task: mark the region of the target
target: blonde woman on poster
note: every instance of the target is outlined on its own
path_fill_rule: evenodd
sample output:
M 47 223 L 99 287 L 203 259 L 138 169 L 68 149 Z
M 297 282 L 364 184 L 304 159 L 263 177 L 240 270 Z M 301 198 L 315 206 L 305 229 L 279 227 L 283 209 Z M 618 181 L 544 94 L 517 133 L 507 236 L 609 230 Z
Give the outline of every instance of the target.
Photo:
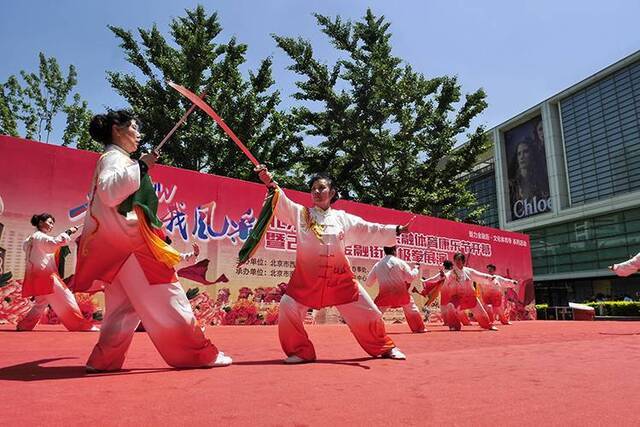
M 72 234 L 77 231 L 77 227 L 72 227 L 56 236 L 50 236 L 56 220 L 50 213 L 34 214 L 31 219 L 31 223 L 37 230 L 24 241 L 23 248 L 26 254 L 26 267 L 22 287 L 22 297 L 34 297 L 35 304 L 23 319 L 18 322 L 16 329 L 20 331 L 29 331 L 35 328 L 48 304 L 56 314 L 64 326 L 70 331 L 97 331 L 91 320 L 84 318 L 72 292 L 65 285 L 59 272 L 60 254 L 61 249 L 70 242 Z
M 290 364 L 309 362 L 316 360 L 316 352 L 303 326 L 303 320 L 309 308 L 319 309 L 330 306 L 336 306 L 361 347 L 371 356 L 398 359 L 406 358 L 386 333 L 381 313 L 365 290 L 357 281 L 345 252 L 345 247 L 357 243 L 365 245 L 395 246 L 397 235 L 408 230 L 408 226 L 385 225 L 368 222 L 359 217 L 340 210 L 332 209 L 331 204 L 339 198 L 333 179 L 327 175 L 315 175 L 310 182 L 311 196 L 313 207 L 309 208 L 291 201 L 272 179 L 271 175 L 263 165 L 255 169 L 266 186 L 275 187 L 275 216 L 281 220 L 296 227 L 297 235 L 296 267 L 288 284 L 286 293 L 280 301 L 278 326 L 280 342 L 287 357 L 284 362 Z
M 204 335 L 183 289 L 178 281 L 174 267 L 183 258 L 166 243 L 161 228 L 162 224 L 157 218 L 158 199 L 147 172 L 156 164 L 157 155 L 153 153 L 144 154 L 137 162 L 129 157 L 137 150 L 140 139 L 137 120 L 128 111 L 120 110 L 92 118 L 89 131 L 93 139 L 105 145 L 105 151 L 98 161 L 93 179 L 90 203 L 78 252 L 78 263 L 74 282 L 75 290 L 98 290 L 96 284 L 104 284 L 105 302 L 105 315 L 102 325 L 100 337 L 87 362 L 87 372 L 116 370 L 121 369 L 135 330 L 141 321 L 155 346 L 167 364 L 180 368 L 192 368 L 230 365 L 232 361 L 215 347 Z

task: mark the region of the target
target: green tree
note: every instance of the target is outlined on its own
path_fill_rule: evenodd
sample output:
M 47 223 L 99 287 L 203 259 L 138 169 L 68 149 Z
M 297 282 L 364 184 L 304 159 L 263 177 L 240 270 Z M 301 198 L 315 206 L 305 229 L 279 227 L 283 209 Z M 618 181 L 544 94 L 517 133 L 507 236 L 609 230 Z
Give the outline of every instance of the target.
M 10 76 L 6 82 L 1 85 L 0 100 L 0 132 L 15 136 L 19 136 L 19 131 L 22 126 L 26 138 L 48 142 L 52 131 L 54 121 L 58 114 L 67 113 L 67 125 L 63 139 L 63 146 L 81 140 L 88 135 L 87 130 L 88 120 L 81 124 L 77 122 L 80 108 L 84 108 L 85 118 L 91 115 L 85 102 L 81 101 L 79 94 L 73 95 L 73 104 L 68 104 L 67 100 L 73 88 L 77 83 L 77 73 L 74 66 L 70 64 L 66 77 L 62 72 L 56 58 L 47 58 L 42 51 L 39 55 L 39 66 L 38 73 L 20 71 L 23 83 L 14 75 Z M 69 127 L 70 120 L 75 124 Z M 76 116 L 70 119 L 70 113 Z
M 140 71 L 139 76 L 109 71 L 108 78 L 113 88 L 127 100 L 134 112 L 141 120 L 143 128 L 143 148 L 148 149 L 159 143 L 191 104 L 166 84 L 166 80 L 174 81 L 197 93 L 206 92 L 205 99 L 259 160 L 270 165 L 274 170 L 288 171 L 287 176 L 279 177 L 284 185 L 299 185 L 303 176 L 296 164 L 305 150 L 296 125 L 288 115 L 278 110 L 281 95 L 273 88 L 274 82 L 271 70 L 272 61 L 269 57 L 262 61 L 257 71 L 250 71 L 246 79 L 239 69 L 245 61 L 247 45 L 238 43 L 234 37 L 225 43 L 217 42 L 222 29 L 217 13 L 208 14 L 201 5 L 192 10 L 186 10 L 186 16 L 175 18 L 170 24 L 171 42 L 167 41 L 155 25 L 150 29 L 137 28 L 138 40 L 131 31 L 113 26 L 109 27 L 120 41 L 127 60 Z M 257 180 L 252 165 L 213 120 L 200 111 L 195 111 L 165 147 L 162 161 L 178 167 L 244 179 Z
M 340 58 L 332 67 L 315 58 L 311 44 L 306 40 L 274 35 L 276 43 L 294 61 L 289 69 L 301 76 L 295 98 L 305 103 L 293 110 L 297 122 L 307 135 L 319 139 L 319 146 L 308 151 L 305 162 L 306 172 L 327 171 L 334 175 L 342 187 L 343 197 L 363 202 L 453 219 L 463 209 L 467 215 L 466 220 L 475 221 L 484 209 L 476 205 L 475 198 L 467 189 L 467 180 L 463 177 L 470 171 L 478 154 L 487 148 L 487 142 L 482 126 L 469 132 L 471 121 L 486 108 L 485 93 L 480 89 L 463 97 L 461 87 L 456 77 L 447 76 L 428 78 L 414 70 L 392 54 L 390 24 L 369 10 L 361 21 L 353 23 L 316 14 L 316 20 L 321 30 L 339 52 Z M 459 137 L 466 134 L 468 142 L 461 147 L 455 147 Z
M 62 138 L 64 147 L 75 143 L 76 148 L 93 151 L 102 151 L 104 147 L 101 143 L 95 142 L 91 137 L 88 131 L 89 124 L 93 116 L 92 112 L 88 107 L 87 102 L 82 100 L 79 94 L 75 94 L 73 98 L 73 103 L 65 106 L 63 111 L 67 114 L 66 121 L 66 127 Z
M 16 87 L 17 81 L 13 76 L 0 86 L 0 134 L 4 134 L 14 136 L 18 136 L 19 95 L 19 85 Z

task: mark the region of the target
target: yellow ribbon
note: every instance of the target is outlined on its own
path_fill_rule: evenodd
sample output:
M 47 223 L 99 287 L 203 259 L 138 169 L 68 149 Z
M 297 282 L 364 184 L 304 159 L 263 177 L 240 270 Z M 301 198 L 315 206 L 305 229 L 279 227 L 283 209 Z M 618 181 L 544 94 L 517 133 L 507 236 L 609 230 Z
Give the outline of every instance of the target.
M 144 239 L 148 247 L 156 259 L 166 265 L 167 267 L 172 268 L 181 261 L 180 253 L 154 233 L 149 225 L 143 210 L 138 206 L 134 206 L 134 210 L 138 218 L 139 228 Z

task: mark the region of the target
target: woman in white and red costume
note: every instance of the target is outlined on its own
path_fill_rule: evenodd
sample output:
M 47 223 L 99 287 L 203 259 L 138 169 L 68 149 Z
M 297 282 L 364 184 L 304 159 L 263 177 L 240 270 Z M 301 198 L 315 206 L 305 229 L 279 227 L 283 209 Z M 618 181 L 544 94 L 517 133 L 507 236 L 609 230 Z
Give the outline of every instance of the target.
M 422 316 L 422 314 L 409 292 L 412 282 L 421 274 L 418 265 L 412 269 L 409 264 L 396 256 L 396 246 L 391 247 L 383 247 L 385 256 L 373 266 L 367 278 L 365 285 L 369 288 L 378 282 L 379 290 L 374 302 L 383 314 L 388 308 L 402 308 L 411 331 L 415 333 L 427 332 Z M 437 283 L 442 280 L 439 273 L 432 278 L 422 281 L 422 287 Z
M 463 310 L 470 310 L 473 314 L 474 318 L 483 329 L 496 330 L 491 321 L 481 302 L 479 292 L 474 288 L 473 283 L 488 284 L 494 279 L 494 276 L 480 272 L 472 268 L 464 266 L 465 260 L 465 255 L 461 253 L 454 254 L 453 269 L 445 273 L 445 280 L 441 289 L 441 313 L 444 324 L 448 326 L 452 330 L 461 330 L 461 324 L 465 324 L 467 320 L 460 317 L 466 316 Z
M 137 121 L 129 112 L 121 110 L 95 116 L 91 122 L 89 131 L 93 139 L 106 145 L 105 151 L 98 161 L 92 185 L 91 198 L 79 247 L 78 260 L 73 290 L 99 290 L 103 285 L 105 296 L 105 314 L 99 339 L 87 362 L 87 372 L 116 370 L 121 369 L 135 330 L 141 321 L 155 346 L 168 365 L 181 368 L 224 366 L 231 364 L 231 359 L 218 350 L 204 335 L 193 313 L 189 302 L 173 267 L 180 259 L 180 255 L 166 246 L 162 239 L 155 247 L 150 241 L 147 220 L 139 209 L 120 214 L 118 206 L 140 188 L 142 179 L 155 164 L 158 157 L 152 153 L 145 154 L 136 162 L 129 155 L 137 150 L 140 138 Z M 175 257 L 174 263 L 160 259 L 158 248 L 162 254 L 173 253 Z
M 65 285 L 58 272 L 59 254 L 61 248 L 70 242 L 70 236 L 78 230 L 74 226 L 54 237 L 50 235 L 55 223 L 55 218 L 47 213 L 32 216 L 31 223 L 37 230 L 24 241 L 23 248 L 26 254 L 26 266 L 24 278 L 22 285 L 22 296 L 35 298 L 35 304 L 27 314 L 17 325 L 16 330 L 21 331 L 28 331 L 34 329 L 48 304 L 64 326 L 70 331 L 97 331 L 91 320 L 84 318 L 72 292 Z
M 511 324 L 507 316 L 504 311 L 505 307 L 505 298 L 504 296 L 506 289 L 515 287 L 517 285 L 517 281 L 500 276 L 495 274 L 496 268 L 494 264 L 489 264 L 487 267 L 488 274 L 494 277 L 490 282 L 478 282 L 478 286 L 480 286 L 481 300 L 488 315 L 492 323 L 497 315 L 497 317 L 503 325 L 507 325 Z
M 355 243 L 391 246 L 396 245 L 396 235 L 408 230 L 408 226 L 385 225 L 369 222 L 343 211 L 331 209 L 331 204 L 339 197 L 332 178 L 326 175 L 315 175 L 310 182 L 313 207 L 307 208 L 288 199 L 282 190 L 277 187 L 278 197 L 274 216 L 296 227 L 297 235 L 296 267 L 288 284 L 286 293 L 280 301 L 278 326 L 280 342 L 287 357 L 285 363 L 298 363 L 311 362 L 316 359 L 315 349 L 304 328 L 303 321 L 309 308 L 318 309 L 329 306 L 336 306 L 358 342 L 367 353 L 375 357 L 381 356 L 393 359 L 402 359 L 406 358 L 386 333 L 380 312 L 366 291 L 357 281 L 345 253 L 345 247 Z M 269 186 L 277 186 L 265 166 L 260 166 L 256 170 L 264 183 Z

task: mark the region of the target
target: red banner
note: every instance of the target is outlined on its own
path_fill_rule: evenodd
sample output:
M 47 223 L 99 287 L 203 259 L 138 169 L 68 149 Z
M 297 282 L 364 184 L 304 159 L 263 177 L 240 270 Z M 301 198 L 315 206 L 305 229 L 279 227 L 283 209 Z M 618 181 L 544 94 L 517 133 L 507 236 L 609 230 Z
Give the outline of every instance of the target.
M 270 301 L 287 282 L 295 266 L 296 232 L 290 225 L 274 220 L 255 256 L 240 268 L 235 267 L 238 251 L 254 225 L 265 195 L 265 186 L 240 180 L 158 165 L 151 173 L 160 202 L 158 214 L 178 251 L 190 251 L 192 241 L 201 246 L 200 259 L 209 259 L 207 280 L 214 282 L 223 275 L 229 281 L 205 286 L 190 280 L 181 280 L 186 287 L 200 287 L 201 293 L 228 300 Z M 22 241 L 34 231 L 29 221 L 33 213 L 50 212 L 56 219 L 55 231 L 59 232 L 72 225 L 81 224 L 86 211 L 90 181 L 99 154 L 4 136 L 0 136 L 0 207 L 0 222 L 4 227 L 0 244 L 5 250 L 4 270 L 13 272 L 14 278 L 22 278 L 24 270 L 24 255 L 21 248 Z M 411 232 L 398 237 L 398 257 L 411 262 L 420 263 L 425 277 L 436 274 L 445 259 L 452 259 L 454 253 L 460 251 L 468 256 L 468 265 L 484 272 L 488 263 L 497 265 L 497 274 L 516 279 L 521 283 L 517 294 L 521 310 L 533 303 L 531 259 L 528 236 L 521 234 L 418 215 L 412 226 Z M 346 201 L 339 201 L 333 206 L 368 220 L 381 223 L 402 224 L 412 217 L 412 213 Z M 363 283 L 373 264 L 383 256 L 382 247 L 354 245 L 348 248 L 354 272 Z M 312 204 L 309 194 L 290 190 L 286 193 L 291 199 L 305 205 Z M 75 260 L 73 255 L 68 262 L 67 271 L 72 272 Z M 375 295 L 378 289 L 369 289 Z

